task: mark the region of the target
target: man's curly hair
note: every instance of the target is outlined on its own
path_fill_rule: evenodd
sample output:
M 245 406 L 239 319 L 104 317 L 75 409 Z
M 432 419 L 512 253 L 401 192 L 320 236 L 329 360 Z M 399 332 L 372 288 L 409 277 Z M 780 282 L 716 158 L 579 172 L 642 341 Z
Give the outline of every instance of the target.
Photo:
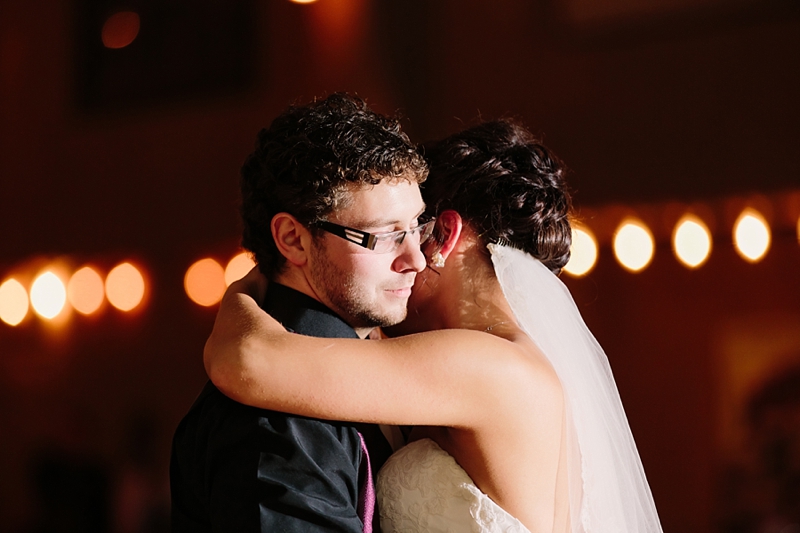
M 375 113 L 360 98 L 341 93 L 337 93 L 303 106 L 292 106 L 258 134 L 254 152 L 248 156 L 241 170 L 243 247 L 252 252 L 261 272 L 269 278 L 281 271 L 286 260 L 278 251 L 270 230 L 272 218 L 279 212 L 288 212 L 309 228 L 336 209 L 345 207 L 348 196 L 344 193 L 350 184 L 375 185 L 384 180 L 404 179 L 421 184 L 427 176 L 427 164 L 401 129 L 398 120 Z

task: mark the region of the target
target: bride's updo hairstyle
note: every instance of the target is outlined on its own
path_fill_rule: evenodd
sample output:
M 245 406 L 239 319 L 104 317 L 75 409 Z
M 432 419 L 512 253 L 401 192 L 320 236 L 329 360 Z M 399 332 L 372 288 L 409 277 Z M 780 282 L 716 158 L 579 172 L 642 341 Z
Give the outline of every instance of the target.
M 526 252 L 539 260 L 553 272 L 558 272 L 570 258 L 571 230 L 569 219 L 571 202 L 563 177 L 564 165 L 528 131 L 508 118 L 479 124 L 445 139 L 425 146 L 425 154 L 430 166 L 429 177 L 422 192 L 430 214 L 436 214 L 449 209 L 455 210 L 480 236 L 486 244 L 493 243 L 508 245 Z

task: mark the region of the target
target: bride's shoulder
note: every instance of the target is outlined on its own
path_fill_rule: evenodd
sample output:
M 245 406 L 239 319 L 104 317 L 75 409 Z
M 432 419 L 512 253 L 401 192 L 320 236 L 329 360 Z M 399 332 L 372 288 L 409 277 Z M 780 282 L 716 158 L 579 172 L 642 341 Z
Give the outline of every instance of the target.
M 498 343 L 504 353 L 504 359 L 503 363 L 506 367 L 508 377 L 507 394 L 513 397 L 518 401 L 522 398 L 538 403 L 545 401 L 551 403 L 560 404 L 563 396 L 560 380 L 551 363 L 537 345 L 524 332 L 514 331 L 505 339 L 506 343 Z
M 491 332 L 471 330 L 448 330 L 452 335 L 451 340 L 458 340 L 449 345 L 462 357 L 468 353 L 481 360 L 487 365 L 496 366 L 515 372 L 521 372 L 526 379 L 553 379 L 556 375 L 548 359 L 535 343 L 522 331 L 513 325 L 506 326 L 502 325 L 494 328 Z
M 502 354 L 506 360 L 505 364 L 515 372 L 519 372 L 522 379 L 536 381 L 537 383 L 546 382 L 558 383 L 558 378 L 551 364 L 545 355 L 526 333 L 514 325 L 509 325 L 505 331 L 501 330 L 489 335 L 484 334 L 483 337 L 488 337 L 487 342 L 491 343 L 494 353 Z
M 425 367 L 435 375 L 456 379 L 471 391 L 488 390 L 492 397 L 528 393 L 532 388 L 539 395 L 560 393 L 560 385 L 555 373 L 544 355 L 528 337 L 512 324 L 503 324 L 492 329 L 491 333 L 473 329 L 446 329 L 410 335 L 393 339 L 395 350 L 400 357 L 417 352 L 425 361 Z M 445 373 L 433 372 L 432 368 L 448 369 Z M 452 372 L 455 367 L 459 372 Z
M 478 366 L 486 376 L 493 375 L 503 385 L 502 389 L 495 385 L 495 391 L 502 390 L 517 401 L 520 395 L 540 401 L 559 401 L 562 396 L 561 382 L 548 359 L 536 344 L 523 332 L 510 324 L 507 328 L 499 328 L 491 333 L 473 331 L 463 339 L 469 343 L 474 358 L 478 360 Z

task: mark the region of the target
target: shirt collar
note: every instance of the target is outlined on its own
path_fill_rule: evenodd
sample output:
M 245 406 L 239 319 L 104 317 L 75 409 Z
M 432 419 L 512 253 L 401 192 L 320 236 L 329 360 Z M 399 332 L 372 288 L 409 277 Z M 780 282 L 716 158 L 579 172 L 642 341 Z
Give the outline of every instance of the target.
M 323 304 L 307 295 L 282 284 L 270 281 L 266 293 L 262 308 L 289 330 L 297 333 L 311 336 L 327 338 L 359 338 L 355 331 L 335 313 Z

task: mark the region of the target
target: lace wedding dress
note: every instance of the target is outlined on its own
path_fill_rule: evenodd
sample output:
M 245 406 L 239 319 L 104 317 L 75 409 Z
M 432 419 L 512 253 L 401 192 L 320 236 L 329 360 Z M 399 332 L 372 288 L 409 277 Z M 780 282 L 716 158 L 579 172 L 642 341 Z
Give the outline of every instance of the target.
M 527 529 L 515 518 L 505 511 L 477 488 L 465 471 L 458 465 L 454 458 L 429 439 L 423 439 L 413 442 L 393 454 L 379 472 L 377 482 L 377 495 L 379 504 L 381 527 L 384 533 L 463 533 L 467 532 L 484 533 L 528 533 Z

